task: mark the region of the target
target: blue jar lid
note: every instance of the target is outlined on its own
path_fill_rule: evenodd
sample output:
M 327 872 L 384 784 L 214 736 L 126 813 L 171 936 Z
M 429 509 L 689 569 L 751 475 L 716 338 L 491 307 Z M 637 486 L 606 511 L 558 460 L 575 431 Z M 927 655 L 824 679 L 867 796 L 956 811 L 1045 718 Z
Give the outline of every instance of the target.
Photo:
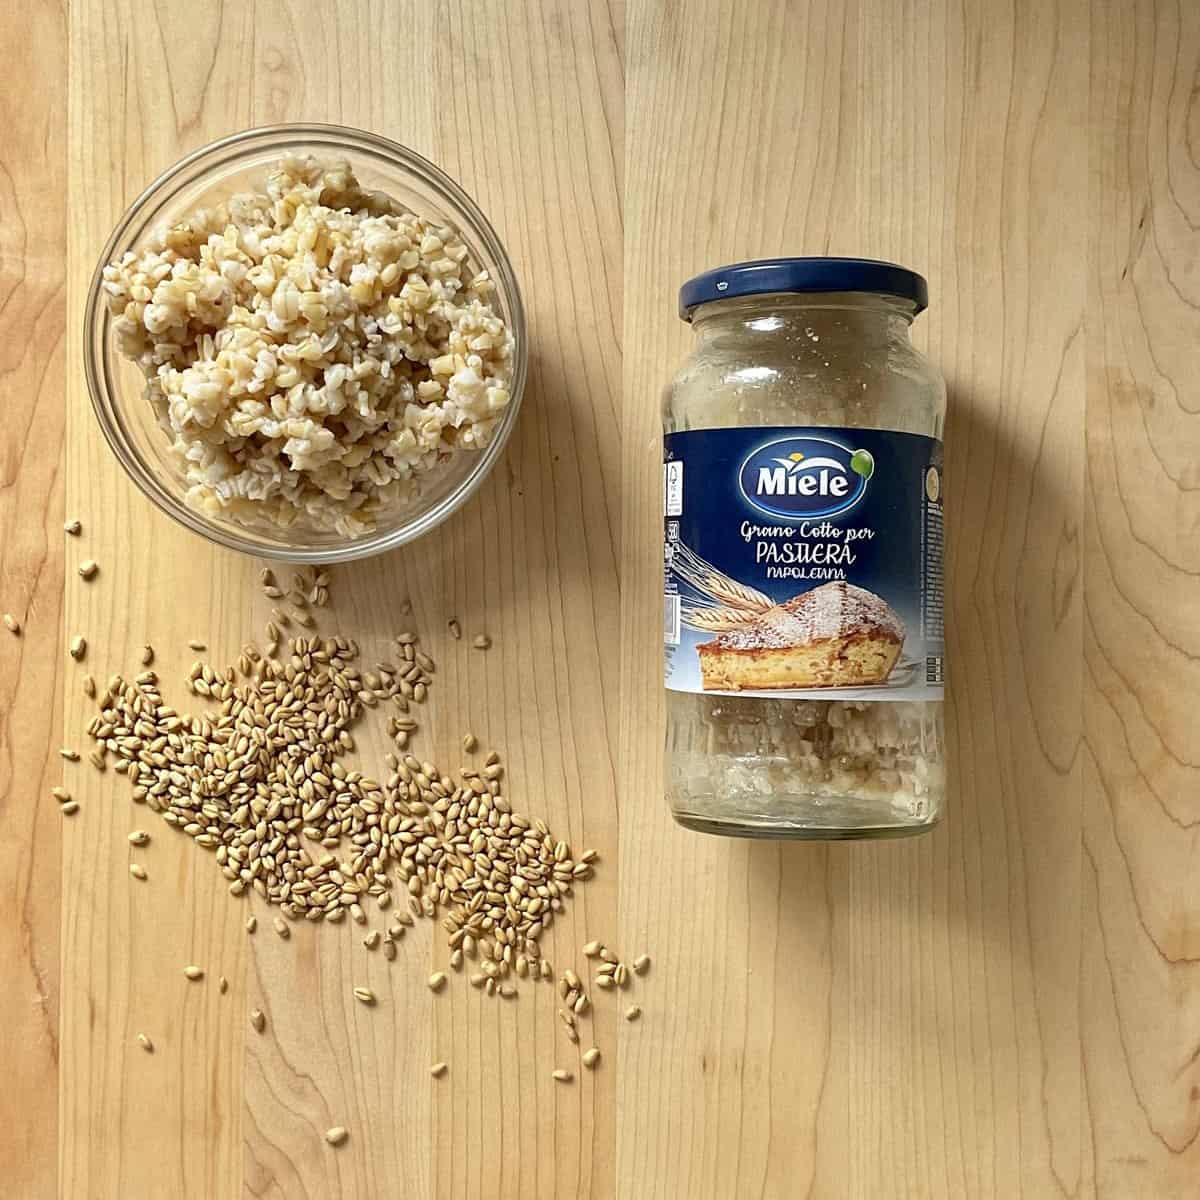
M 679 316 L 689 322 L 695 307 L 712 301 L 759 294 L 782 293 L 861 292 L 893 296 L 913 302 L 918 313 L 928 306 L 927 280 L 915 272 L 893 263 L 866 259 L 830 257 L 788 257 L 736 263 L 705 272 L 685 282 L 679 292 Z

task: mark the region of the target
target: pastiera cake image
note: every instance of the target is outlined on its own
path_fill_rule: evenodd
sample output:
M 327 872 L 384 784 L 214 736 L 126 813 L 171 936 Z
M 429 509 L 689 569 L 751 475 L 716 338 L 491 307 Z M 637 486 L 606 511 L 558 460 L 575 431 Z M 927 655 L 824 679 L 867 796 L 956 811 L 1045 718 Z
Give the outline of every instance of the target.
M 697 646 L 703 689 L 736 691 L 825 687 L 850 687 L 884 683 L 898 660 L 905 636 L 905 627 L 893 609 L 878 595 L 842 581 L 821 585 L 764 611 L 754 619 Z

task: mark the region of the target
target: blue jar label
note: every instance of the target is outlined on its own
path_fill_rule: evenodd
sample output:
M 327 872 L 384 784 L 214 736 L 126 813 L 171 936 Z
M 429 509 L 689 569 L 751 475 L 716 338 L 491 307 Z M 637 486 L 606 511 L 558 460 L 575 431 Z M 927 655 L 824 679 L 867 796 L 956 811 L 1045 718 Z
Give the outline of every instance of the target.
M 744 427 L 668 433 L 663 441 L 666 685 L 672 690 L 784 698 L 836 698 L 846 700 L 941 700 L 944 668 L 942 442 L 922 435 L 855 428 L 797 427 Z

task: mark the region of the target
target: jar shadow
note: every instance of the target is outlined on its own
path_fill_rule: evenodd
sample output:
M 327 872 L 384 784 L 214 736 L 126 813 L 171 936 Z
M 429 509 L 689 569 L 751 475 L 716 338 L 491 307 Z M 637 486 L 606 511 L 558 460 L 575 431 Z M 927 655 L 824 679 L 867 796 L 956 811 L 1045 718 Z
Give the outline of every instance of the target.
M 976 982 L 995 973 L 1011 991 L 1020 979 L 1071 977 L 1078 959 L 1082 858 L 1082 783 L 1077 761 L 1082 727 L 1082 606 L 1079 596 L 1080 536 L 1083 508 L 1083 454 L 1070 452 L 1069 433 L 1079 427 L 1075 396 L 1054 396 L 1036 421 L 1021 413 L 1021 404 L 951 386 L 946 430 L 948 659 L 946 804 L 942 823 L 926 835 L 889 841 L 752 843 L 748 853 L 749 904 L 771 929 L 778 957 L 830 961 L 825 974 L 794 982 L 801 987 L 832 987 L 860 1018 L 865 1010 L 896 1025 L 898 1036 L 934 1041 L 983 1017 L 997 997 Z M 924 977 L 933 972 L 962 977 L 953 1001 Z M 932 1004 L 914 1006 L 916 995 L 932 997 Z

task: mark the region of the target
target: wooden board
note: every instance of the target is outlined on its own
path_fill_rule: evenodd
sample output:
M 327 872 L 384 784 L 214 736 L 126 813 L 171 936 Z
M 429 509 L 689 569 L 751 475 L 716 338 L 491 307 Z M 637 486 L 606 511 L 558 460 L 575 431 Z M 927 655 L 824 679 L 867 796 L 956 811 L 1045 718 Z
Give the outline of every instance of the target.
M 622 933 L 672 948 L 663 970 L 675 1003 L 624 1045 L 618 1103 L 618 1176 L 638 1197 L 1192 1196 L 1200 1185 L 1200 995 L 1196 968 L 1200 865 L 1194 835 L 1200 729 L 1192 709 L 1200 607 L 1196 573 L 1196 195 L 1194 99 L 1198 19 L 1172 6 L 1057 2 L 1039 5 L 748 4 L 633 5 L 627 94 L 625 435 L 621 831 Z M 691 273 L 721 262 L 778 253 L 862 254 L 905 261 L 929 275 L 932 303 L 914 335 L 947 375 L 952 780 L 947 821 L 933 836 L 907 845 L 738 847 L 691 836 L 672 826 L 659 802 L 657 665 L 660 475 L 654 454 L 655 397 L 690 336 L 672 316 L 674 288 Z
M 1067 0 L 1011 13 L 988 6 L 811 5 L 801 21 L 784 3 L 708 8 L 682 24 L 664 6 L 635 9 L 630 26 L 631 90 L 628 98 L 626 428 L 631 446 L 649 437 L 658 416 L 647 402 L 690 336 L 671 314 L 673 287 L 711 263 L 783 253 L 858 254 L 910 263 L 930 278 L 931 305 L 913 335 L 944 371 L 948 384 L 949 645 L 953 690 L 947 725 L 953 749 L 948 820 L 933 836 L 901 845 L 735 846 L 686 836 L 663 816 L 655 789 L 633 786 L 656 765 L 658 744 L 630 728 L 622 809 L 623 916 L 673 948 L 673 1017 L 626 1051 L 617 1129 L 621 1176 L 645 1171 L 666 1196 L 1045 1196 L 1077 1193 L 1083 1175 L 1079 1016 L 1082 675 L 1081 652 L 1086 225 L 1054 216 L 1087 211 L 1087 12 Z M 627 694 L 652 697 L 658 465 L 644 458 L 625 490 Z M 663 899 L 702 878 L 703 900 L 681 912 Z M 629 1086 L 640 1078 L 667 1078 L 673 1104 Z M 660 889 L 636 890 L 651 873 L 668 881 Z M 647 108 L 671 123 L 651 132 Z
M 1195 73 L 1200 57 L 1200 13 L 1195 6 L 1128 6 L 1106 2 L 1094 9 L 1091 42 L 1085 521 L 1083 526 L 1084 672 L 1082 942 L 1079 986 L 1084 1088 L 1084 1154 L 1100 1195 L 1190 1196 L 1200 1180 L 1200 896 L 1200 726 L 1195 699 L 1200 678 L 1200 417 L 1195 386 L 1200 327 L 1200 256 Z
M 560 5 L 172 5 L 81 2 L 72 6 L 69 345 L 79 344 L 81 302 L 102 241 L 137 189 L 185 152 L 233 129 L 276 121 L 328 121 L 376 130 L 424 153 L 458 178 L 493 220 L 525 285 L 534 371 L 512 447 L 477 499 L 437 534 L 412 548 L 334 571 L 332 609 L 321 628 L 359 638 L 372 663 L 394 633 L 414 625 L 440 665 L 418 752 L 454 771 L 465 731 L 504 751 L 512 799 L 577 845 L 595 845 L 609 864 L 554 931 L 548 953 L 566 959 L 590 930 L 616 935 L 615 745 L 618 663 L 601 649 L 616 640 L 619 616 L 616 565 L 620 280 L 620 67 L 608 14 Z M 64 1195 L 254 1197 L 428 1195 L 613 1193 L 614 1071 L 588 1073 L 569 1089 L 552 1081 L 551 1069 L 579 1055 L 563 1038 L 548 985 L 512 1003 L 487 1000 L 458 977 L 444 996 L 431 995 L 425 980 L 448 952 L 427 924 L 408 936 L 394 965 L 360 945 L 366 929 L 298 927 L 287 943 L 273 935 L 265 905 L 254 938 L 212 860 L 129 802 L 127 784 L 111 771 L 97 780 L 87 766 L 71 768 L 84 806 L 64 833 L 61 1190 Z M 79 372 L 70 372 L 67 509 L 85 522 L 84 537 L 69 546 L 66 622 L 91 642 L 85 664 L 67 664 L 66 729 L 79 741 L 88 710 L 78 679 L 136 666 L 142 643 L 152 643 L 166 695 L 177 694 L 197 637 L 224 664 L 270 617 L 254 563 L 204 545 L 149 509 L 112 461 L 92 421 Z M 129 880 L 127 832 L 136 824 L 152 830 L 145 886 Z M 378 773 L 386 746 L 382 715 L 358 735 L 361 761 Z M 83 553 L 102 563 L 90 586 L 71 573 Z M 350 989 L 361 984 L 380 996 L 373 1010 L 355 1002 Z M 322 1137 L 334 1124 L 352 1131 L 336 1151 Z M 615 1023 L 601 1013 L 594 1036 L 612 1044 Z M 471 648 L 470 636 L 486 630 L 495 642 L 487 654 Z M 252 1006 L 267 1014 L 266 1037 L 247 1025 Z M 183 978 L 189 960 L 208 972 L 201 986 Z M 154 1039 L 153 1056 L 136 1048 L 139 1030 Z M 468 639 L 452 641 L 448 618 L 458 618 Z M 438 1059 L 452 1064 L 443 1080 L 428 1073 Z
M 1200 14 L 1166 1 L 1056 0 L 1034 6 L 691 0 L 279 4 L 40 0 L 0 19 L 0 43 L 22 47 L 0 87 L 0 445 L 0 608 L 22 619 L 21 638 L 0 631 L 0 1033 L 0 1178 L 24 1197 L 583 1197 L 661 1200 L 745 1197 L 1193 1197 L 1200 1175 L 1199 727 L 1191 697 L 1200 681 L 1200 435 L 1195 398 L 1200 204 L 1194 93 Z M 514 442 L 480 496 L 425 544 L 336 571 L 328 625 L 374 645 L 412 621 L 441 663 L 420 752 L 451 767 L 466 729 L 505 752 L 513 799 L 604 860 L 555 933 L 550 955 L 565 966 L 586 936 L 656 955 L 632 1026 L 602 1001 L 593 1026 L 603 1068 L 578 1073 L 546 989 L 500 1006 L 456 980 L 438 997 L 423 985 L 446 951 L 427 927 L 410 935 L 390 968 L 350 926 L 251 936 L 210 859 L 130 801 L 123 780 L 57 758 L 63 741 L 86 750 L 81 674 L 130 670 L 149 641 L 169 696 L 203 638 L 221 663 L 266 621 L 254 564 L 208 547 L 151 510 L 114 464 L 92 421 L 78 360 L 83 295 L 103 239 L 143 183 L 188 150 L 235 129 L 282 120 L 340 121 L 389 135 L 438 161 L 481 202 L 514 257 L 530 312 L 534 374 Z M 952 793 L 944 827 L 912 844 L 823 847 L 729 843 L 676 829 L 660 797 L 658 392 L 689 344 L 673 296 L 689 273 L 739 257 L 808 252 L 895 257 L 929 276 L 932 302 L 914 333 L 948 381 Z M 127 832 L 150 828 L 145 884 L 129 879 Z M 447 637 L 449 616 L 496 639 L 485 655 Z M 64 825 L 48 792 L 62 779 L 82 806 Z M 364 764 L 384 750 L 379 729 L 359 738 Z M 90 640 L 85 664 L 65 655 L 74 632 Z M 359 983 L 381 994 L 372 1012 L 350 998 Z M 352 1131 L 337 1151 L 320 1136 L 333 1123 Z M 91 584 L 74 572 L 85 555 L 102 564 Z M 85 522 L 78 541 L 60 533 L 65 514 Z M 581 1075 L 566 1088 L 549 1078 L 555 1064 Z M 254 1005 L 268 1014 L 265 1037 L 246 1021 Z
M 47 796 L 61 774 L 57 738 L 62 697 L 63 536 L 62 531 L 65 349 L 66 95 L 65 22 L 56 4 L 35 3 L 20 11 L 11 5 L 0 8 L 0 45 L 21 45 L 31 61 L 40 62 L 40 87 L 34 90 L 22 70 L 0 76 L 0 174 L 0 608 L 20 622 L 21 636 L 0 638 L 0 963 L 0 1060 L 6 1075 L 0 1096 L 0 1171 L 13 1195 L 39 1197 L 54 1195 L 58 1144 L 59 984 L 61 819 Z

